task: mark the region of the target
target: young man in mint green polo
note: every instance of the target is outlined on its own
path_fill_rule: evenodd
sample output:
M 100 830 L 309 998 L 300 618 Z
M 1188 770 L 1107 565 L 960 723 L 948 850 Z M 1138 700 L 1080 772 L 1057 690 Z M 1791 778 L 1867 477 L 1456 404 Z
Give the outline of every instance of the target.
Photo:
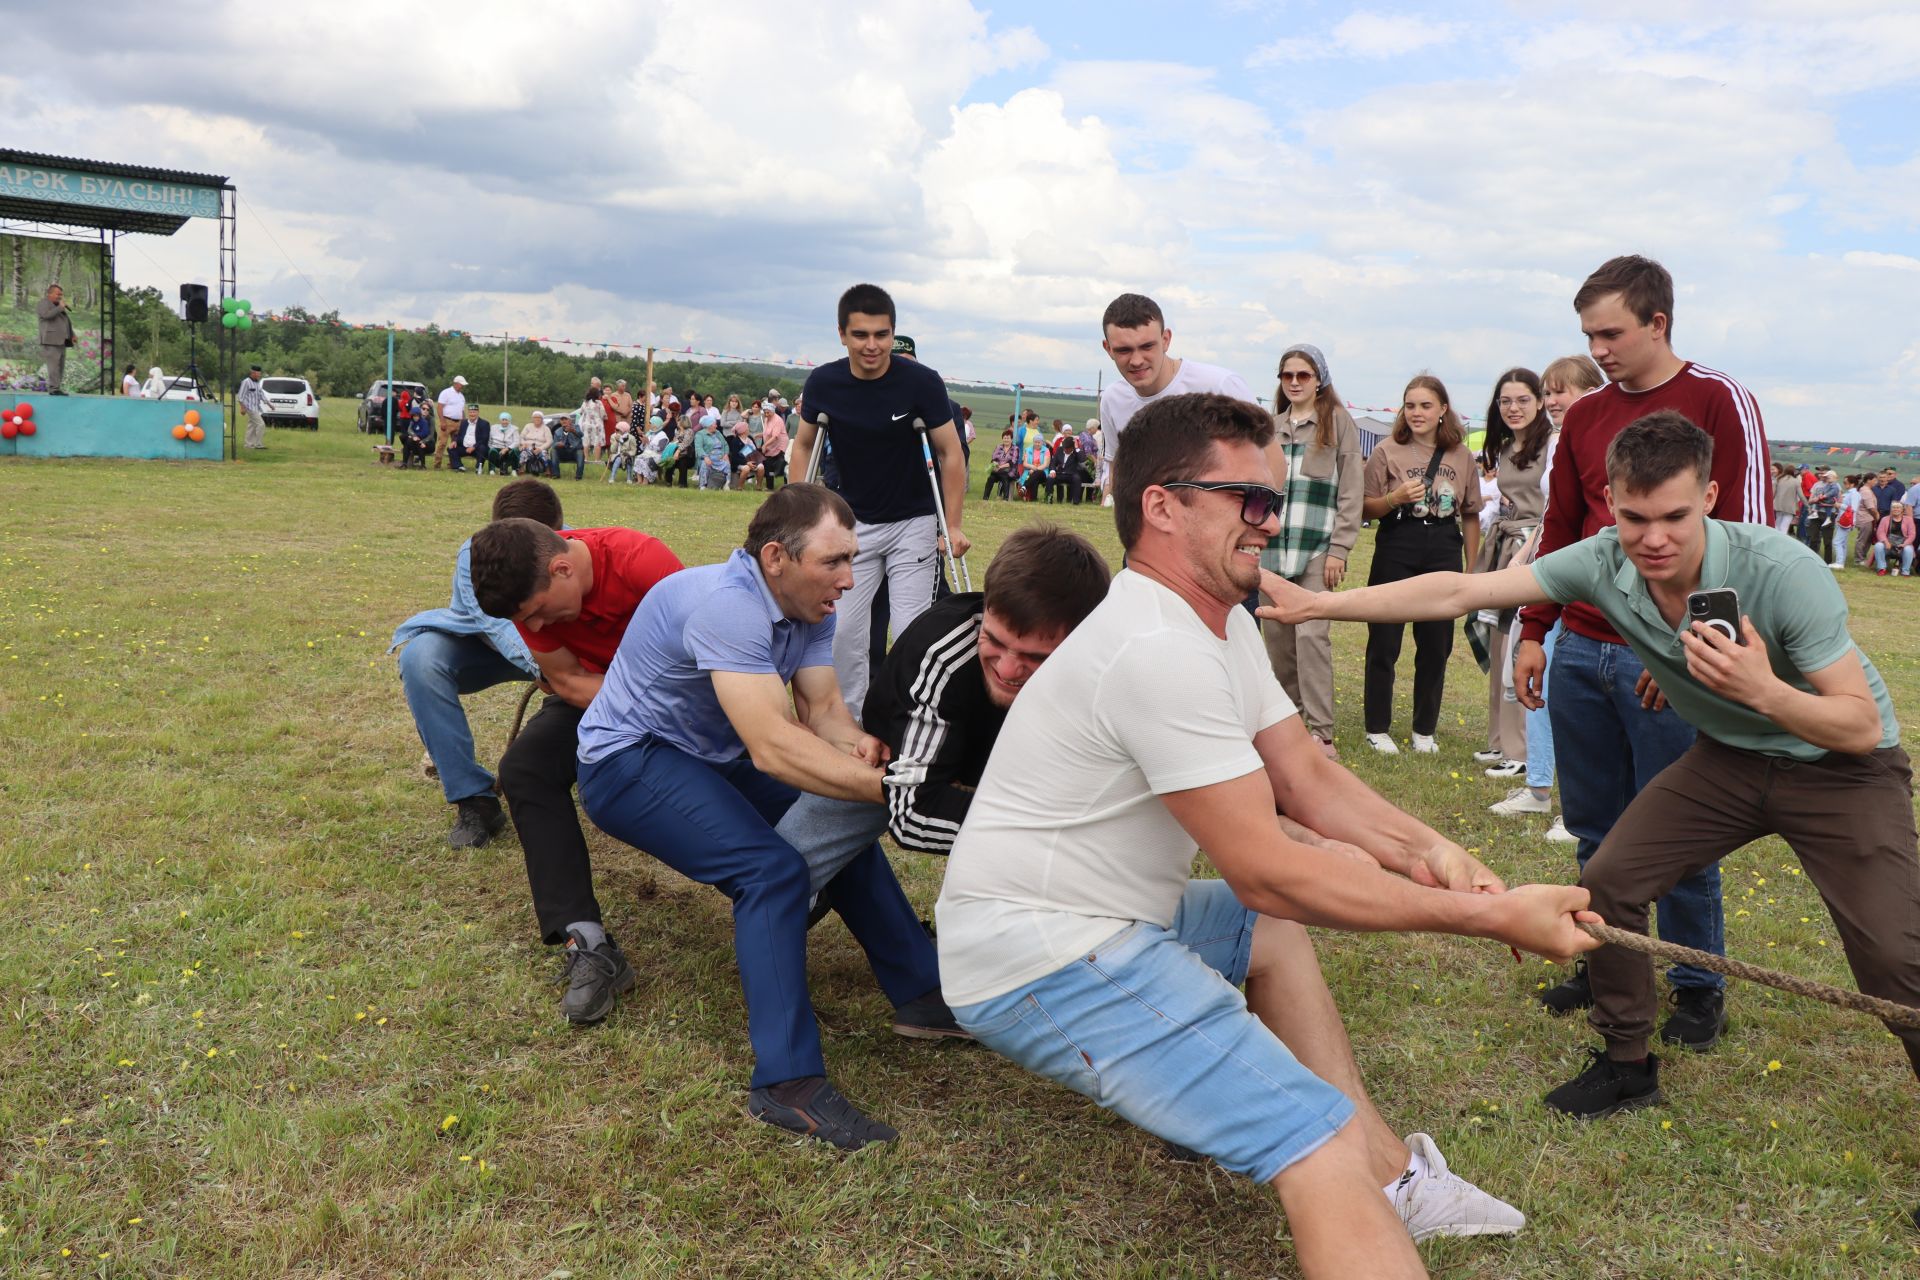
M 1614 926 L 1645 933 L 1648 905 L 1686 877 L 1755 839 L 1777 833 L 1792 847 L 1830 911 L 1861 992 L 1920 1008 L 1920 876 L 1912 802 L 1912 773 L 1883 680 L 1847 632 L 1847 602 L 1818 553 L 1768 527 L 1706 518 L 1715 500 L 1711 439 L 1678 413 L 1663 410 L 1636 421 L 1615 438 L 1606 455 L 1607 497 L 1617 525 L 1523 566 L 1482 574 L 1435 573 L 1363 590 L 1316 594 L 1267 574 L 1262 589 L 1275 604 L 1260 614 L 1286 623 L 1321 618 L 1367 621 L 1438 619 L 1543 602 L 1584 602 L 1600 611 L 1645 664 L 1671 705 L 1698 731 L 1696 744 L 1635 797 L 1580 875 L 1597 913 Z M 1546 1097 L 1550 1108 L 1591 1119 L 1660 1101 L 1657 1058 L 1647 1051 L 1657 1001 L 1647 956 L 1609 945 L 1589 954 L 1595 1002 L 1589 1020 L 1606 1042 L 1584 1072 Z M 1689 595 L 1721 588 L 1738 593 L 1739 639 L 1689 616 Z M 1891 1028 L 1920 1075 L 1920 1030 Z

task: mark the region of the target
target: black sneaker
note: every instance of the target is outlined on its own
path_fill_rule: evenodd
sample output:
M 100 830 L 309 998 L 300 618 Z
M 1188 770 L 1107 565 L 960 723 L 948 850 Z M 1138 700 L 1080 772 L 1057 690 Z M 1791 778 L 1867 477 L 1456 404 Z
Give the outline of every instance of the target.
M 1598 1119 L 1619 1112 L 1652 1105 L 1663 1101 L 1658 1084 L 1658 1057 L 1650 1053 L 1644 1064 L 1617 1063 L 1606 1057 L 1604 1050 L 1589 1050 L 1590 1060 L 1586 1070 L 1547 1095 L 1544 1100 L 1550 1110 L 1584 1120 Z
M 973 1040 L 973 1035 L 958 1024 L 939 990 L 936 989 L 895 1008 L 892 1030 L 903 1037 L 928 1040 L 951 1039 Z
M 599 947 L 586 948 L 576 931 L 569 930 L 569 940 L 565 948 L 567 990 L 561 1001 L 561 1010 L 574 1025 L 589 1025 L 603 1020 L 612 1010 L 616 996 L 632 989 L 636 980 L 635 972 L 610 934 Z
M 844 1151 L 854 1151 L 872 1143 L 892 1142 L 899 1137 L 897 1130 L 862 1113 L 823 1076 L 801 1078 L 751 1090 L 748 1113 L 758 1120 L 795 1133 L 818 1138 Z
M 1663 1042 L 1680 1046 L 1694 1052 L 1706 1052 L 1716 1044 L 1728 1026 L 1724 1003 L 1724 993 L 1721 989 L 1704 987 L 1681 987 L 1672 989 L 1669 997 L 1674 1010 L 1660 1029 L 1660 1038 Z
M 1559 1016 L 1592 1006 L 1593 999 L 1586 961 L 1582 958 L 1574 960 L 1574 972 L 1569 978 L 1539 995 L 1539 1002 L 1552 1013 Z
M 455 848 L 482 847 L 506 826 L 507 819 L 496 796 L 482 794 L 456 801 L 458 813 L 456 822 L 448 837 L 449 844 Z

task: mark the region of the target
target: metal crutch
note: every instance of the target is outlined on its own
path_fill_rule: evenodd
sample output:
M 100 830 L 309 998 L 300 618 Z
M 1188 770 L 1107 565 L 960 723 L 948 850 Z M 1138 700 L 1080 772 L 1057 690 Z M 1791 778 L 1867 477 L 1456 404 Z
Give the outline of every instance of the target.
M 817 428 L 814 446 L 810 451 L 809 462 L 804 480 L 807 484 L 817 483 L 825 450 L 827 445 L 826 431 L 829 416 L 823 413 L 819 417 L 816 424 Z
M 932 491 L 940 530 L 946 541 L 950 560 L 957 569 L 958 587 L 967 592 L 972 592 L 970 573 L 964 555 L 953 555 L 952 550 L 954 545 L 944 506 L 944 500 L 934 455 L 931 449 L 929 439 L 930 432 L 923 418 L 915 417 L 912 425 L 921 438 L 923 454 Z

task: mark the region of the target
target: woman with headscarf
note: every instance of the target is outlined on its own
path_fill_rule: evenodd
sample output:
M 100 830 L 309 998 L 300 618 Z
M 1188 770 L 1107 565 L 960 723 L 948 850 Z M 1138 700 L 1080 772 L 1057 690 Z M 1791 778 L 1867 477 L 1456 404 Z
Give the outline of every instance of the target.
M 1360 531 L 1363 496 L 1363 465 L 1358 428 L 1331 383 L 1326 360 L 1319 347 L 1305 343 L 1291 345 L 1280 358 L 1274 415 L 1275 443 L 1287 457 L 1281 527 L 1261 554 L 1262 567 L 1314 592 L 1337 589 L 1343 579 L 1350 553 Z M 1329 624 L 1320 621 L 1294 625 L 1265 621 L 1262 628 L 1272 669 L 1294 704 L 1301 709 L 1306 727 L 1328 757 L 1335 759 L 1333 671 Z
M 140 391 L 142 398 L 155 400 L 162 399 L 167 388 L 167 382 L 160 367 L 150 367 L 149 376 Z

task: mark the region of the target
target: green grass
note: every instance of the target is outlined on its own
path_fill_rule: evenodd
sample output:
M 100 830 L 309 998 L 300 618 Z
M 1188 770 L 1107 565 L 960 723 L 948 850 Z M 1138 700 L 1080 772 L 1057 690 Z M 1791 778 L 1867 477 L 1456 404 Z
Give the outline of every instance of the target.
M 1291 1276 L 1285 1226 L 1272 1195 L 1210 1168 L 1169 1164 L 1153 1139 L 975 1047 L 913 1045 L 886 1033 L 886 1005 L 837 922 L 815 932 L 811 978 L 835 1079 L 905 1135 L 894 1147 L 845 1158 L 785 1140 L 742 1114 L 749 1059 L 723 899 L 596 835 L 597 887 L 641 981 L 607 1025 L 578 1033 L 557 1017 L 553 956 L 536 941 L 516 842 L 454 852 L 385 648 L 398 620 L 445 601 L 454 549 L 482 520 L 495 480 L 377 470 L 344 401 L 331 401 L 320 433 L 270 432 L 270 451 L 236 464 L 0 462 L 0 919 L 0 1228 L 0 1273 L 9 1276 L 790 1276 Z M 1904 1220 L 1920 1192 L 1914 1084 L 1894 1041 L 1875 1023 L 1749 986 L 1732 992 L 1733 1032 L 1713 1055 L 1670 1062 L 1667 1106 L 1583 1128 L 1548 1122 L 1537 1099 L 1575 1067 L 1588 1031 L 1541 1015 L 1530 998 L 1555 971 L 1461 939 L 1320 935 L 1321 955 L 1379 1106 L 1397 1127 L 1432 1131 L 1459 1170 L 1526 1209 L 1533 1222 L 1515 1241 L 1443 1241 L 1424 1250 L 1434 1272 L 1456 1277 L 1914 1274 L 1920 1238 Z M 1359 749 L 1358 629 L 1337 628 L 1341 740 L 1359 774 L 1517 879 L 1569 879 L 1571 854 L 1539 840 L 1545 821 L 1500 824 L 1484 811 L 1503 789 L 1473 771 L 1483 687 L 1462 646 L 1453 666 L 1440 757 L 1375 758 Z M 1783 845 L 1767 840 L 1726 862 L 1732 952 L 1849 986 L 1834 930 Z M 629 523 L 665 537 L 689 563 L 716 560 L 738 541 L 755 497 L 563 483 L 574 524 Z M 1854 572 L 1844 576 L 1859 636 L 1903 706 L 1920 705 L 1920 589 Z M 483 753 L 499 751 L 519 690 L 500 686 L 468 702 Z M 976 573 L 1028 507 L 970 503 Z M 909 855 L 896 860 L 915 904 L 931 906 L 943 864 Z M 1047 508 L 1119 559 L 1103 511 Z

